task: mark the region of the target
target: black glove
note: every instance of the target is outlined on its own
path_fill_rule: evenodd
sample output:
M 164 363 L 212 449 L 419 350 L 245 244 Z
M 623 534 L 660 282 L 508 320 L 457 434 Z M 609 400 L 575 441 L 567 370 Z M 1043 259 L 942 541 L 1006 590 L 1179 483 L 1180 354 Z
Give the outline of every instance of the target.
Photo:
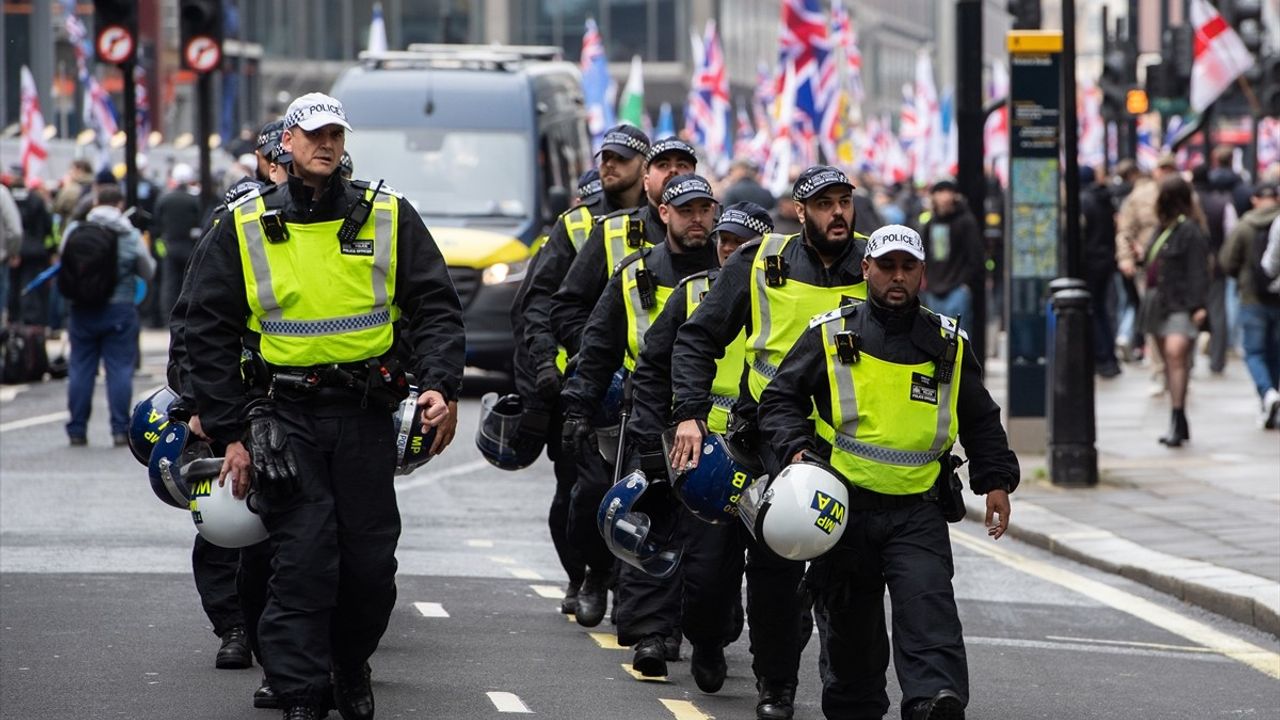
M 583 415 L 572 414 L 565 417 L 562 428 L 561 439 L 561 448 L 565 453 L 578 454 L 588 445 L 594 432 L 588 419 Z
M 252 461 L 255 479 L 260 483 L 259 488 L 276 495 L 296 491 L 298 484 L 298 468 L 293 454 L 288 444 L 284 427 L 276 413 L 274 403 L 264 400 L 251 406 L 246 415 L 248 426 L 247 448 Z
M 557 400 L 561 390 L 561 374 L 553 361 L 542 364 L 538 369 L 535 381 L 536 394 L 541 399 L 549 403 L 553 403 Z

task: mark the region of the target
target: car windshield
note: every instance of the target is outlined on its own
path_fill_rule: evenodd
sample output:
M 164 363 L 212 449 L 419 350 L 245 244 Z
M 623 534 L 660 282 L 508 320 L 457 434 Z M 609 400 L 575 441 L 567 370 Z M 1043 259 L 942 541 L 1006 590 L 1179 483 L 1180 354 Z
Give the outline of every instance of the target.
M 506 131 L 488 131 L 429 128 L 404 129 L 363 128 L 347 136 L 346 146 L 353 159 L 356 178 L 376 182 L 380 179 L 405 196 L 424 216 L 472 218 L 526 218 L 530 215 L 533 194 L 529 165 L 530 154 L 529 139 L 522 133 Z

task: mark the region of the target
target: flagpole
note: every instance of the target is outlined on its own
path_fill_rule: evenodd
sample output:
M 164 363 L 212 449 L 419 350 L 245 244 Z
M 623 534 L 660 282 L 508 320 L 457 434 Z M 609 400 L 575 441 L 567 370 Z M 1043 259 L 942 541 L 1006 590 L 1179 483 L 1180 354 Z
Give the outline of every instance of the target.
M 138 201 L 137 148 L 138 148 L 136 98 L 136 80 L 134 73 L 136 61 L 131 59 L 119 66 L 124 79 L 123 98 L 124 105 L 123 114 L 126 135 L 125 154 L 127 207 L 136 209 Z

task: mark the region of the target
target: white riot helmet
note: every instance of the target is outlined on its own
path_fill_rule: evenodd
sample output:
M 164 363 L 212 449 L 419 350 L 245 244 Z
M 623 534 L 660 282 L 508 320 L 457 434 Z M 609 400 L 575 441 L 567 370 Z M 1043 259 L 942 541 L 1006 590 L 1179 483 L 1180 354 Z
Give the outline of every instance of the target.
M 212 544 L 226 548 L 241 548 L 266 540 L 269 534 L 256 510 L 256 493 L 251 491 L 245 499 L 234 498 L 230 477 L 221 487 L 217 481 L 223 462 L 223 457 L 194 460 L 182 468 L 182 476 L 187 481 L 190 493 L 190 510 L 194 524 L 202 537 Z
M 738 502 L 739 516 L 757 542 L 782 558 L 797 561 L 812 560 L 832 549 L 842 536 L 847 522 L 848 491 L 844 481 L 829 468 L 819 463 L 805 460 L 788 465 L 771 482 L 767 476 L 758 479 L 743 492 Z

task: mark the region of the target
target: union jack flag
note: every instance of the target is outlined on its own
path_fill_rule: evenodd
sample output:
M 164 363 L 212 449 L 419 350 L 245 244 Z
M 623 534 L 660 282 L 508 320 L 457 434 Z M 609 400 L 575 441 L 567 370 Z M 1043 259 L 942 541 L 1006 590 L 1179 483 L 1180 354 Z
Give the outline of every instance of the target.
M 784 0 L 781 11 L 782 19 L 780 39 L 780 66 L 785 68 L 788 63 L 794 64 L 796 88 L 795 111 L 811 126 L 822 117 L 823 101 L 834 96 L 837 78 L 834 67 L 822 68 L 831 50 L 827 22 L 818 0 Z
M 692 78 L 686 111 L 686 125 L 695 139 L 706 151 L 713 165 L 721 172 L 720 165 L 726 165 L 730 151 L 729 122 L 731 111 L 728 79 L 723 52 L 713 20 L 708 20 L 702 41 L 693 41 L 696 52 L 694 72 Z
M 850 94 L 855 103 L 860 104 L 865 100 L 865 92 L 861 77 L 862 67 L 862 57 L 858 46 L 857 35 L 850 16 L 840 0 L 832 0 L 831 21 L 834 44 L 843 51 L 846 79 Z
M 588 18 L 585 23 L 580 62 L 584 100 L 588 116 L 588 125 L 593 139 L 593 149 L 598 150 L 604 134 L 615 122 L 611 96 L 614 90 L 607 66 L 607 58 L 600 33 L 594 19 Z

